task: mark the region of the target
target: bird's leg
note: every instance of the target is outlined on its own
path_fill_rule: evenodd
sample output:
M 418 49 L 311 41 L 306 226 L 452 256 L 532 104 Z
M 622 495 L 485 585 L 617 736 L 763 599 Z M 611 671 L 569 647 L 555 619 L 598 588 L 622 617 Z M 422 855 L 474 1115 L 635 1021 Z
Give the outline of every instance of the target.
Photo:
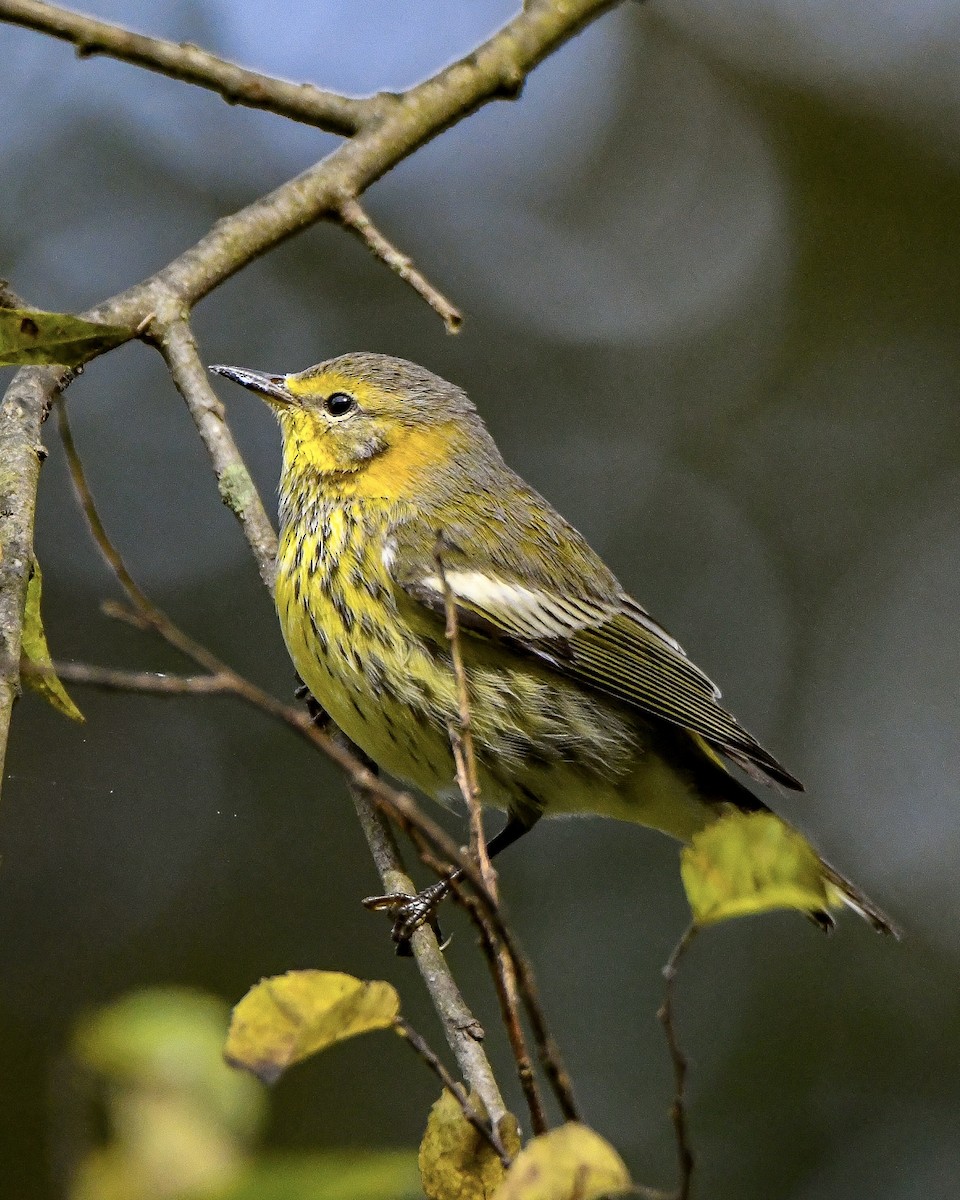
M 436 918 L 436 910 L 455 882 L 463 877 L 463 868 L 456 870 L 412 896 L 402 894 L 368 897 L 361 902 L 371 911 L 387 911 L 394 919 L 392 937 L 400 956 L 410 956 L 410 939 L 415 931 L 426 921 L 430 922 L 439 940 L 442 940 Z M 532 823 L 510 814 L 504 827 L 487 842 L 487 854 L 491 860 L 532 828 Z

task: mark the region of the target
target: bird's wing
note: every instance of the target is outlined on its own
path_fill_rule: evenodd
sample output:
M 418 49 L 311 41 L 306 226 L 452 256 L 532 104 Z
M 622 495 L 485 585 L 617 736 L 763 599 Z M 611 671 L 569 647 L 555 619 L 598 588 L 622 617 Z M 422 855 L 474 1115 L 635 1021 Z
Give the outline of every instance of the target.
M 443 553 L 443 571 L 438 563 L 410 562 L 394 572 L 398 583 L 413 600 L 440 618 L 445 614 L 444 579 L 454 599 L 460 629 L 509 644 L 572 680 L 697 734 L 755 777 L 801 791 L 803 786 L 780 764 L 719 704 L 720 690 L 688 658 L 680 645 L 637 603 L 623 593 L 606 600 L 566 595 L 543 585 L 523 583 L 506 571 L 490 572 L 470 568 L 460 555 Z

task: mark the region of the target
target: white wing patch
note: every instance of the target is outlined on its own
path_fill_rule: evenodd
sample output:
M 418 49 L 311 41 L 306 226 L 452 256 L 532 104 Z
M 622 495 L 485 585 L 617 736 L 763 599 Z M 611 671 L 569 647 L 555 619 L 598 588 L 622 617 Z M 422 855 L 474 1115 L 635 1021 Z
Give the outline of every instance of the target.
M 450 570 L 445 573 L 448 586 L 455 597 L 483 612 L 502 613 L 508 618 L 505 624 L 519 634 L 534 640 L 552 637 L 568 637 L 572 632 L 591 624 L 600 625 L 610 615 L 604 610 L 582 608 L 579 613 L 570 612 L 560 599 L 547 593 L 528 588 L 518 583 L 505 581 L 479 571 Z M 443 587 L 439 575 L 429 575 L 422 580 L 422 585 L 443 597 Z

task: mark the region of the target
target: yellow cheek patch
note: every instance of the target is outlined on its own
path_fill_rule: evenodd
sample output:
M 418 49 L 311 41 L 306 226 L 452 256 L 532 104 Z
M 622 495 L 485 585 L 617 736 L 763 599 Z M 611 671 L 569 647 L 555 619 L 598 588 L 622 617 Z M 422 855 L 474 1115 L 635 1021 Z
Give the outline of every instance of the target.
M 370 413 L 340 422 L 327 422 L 321 415 L 291 405 L 279 411 L 284 437 L 284 472 L 295 476 L 306 472 L 336 478 L 336 491 L 343 496 L 391 501 L 422 492 L 424 478 L 429 479 L 433 471 L 454 459 L 460 442 L 457 426 L 452 422 L 412 428 L 389 416 Z M 383 447 L 370 458 L 367 438 L 363 436 L 363 427 L 383 442 Z
M 388 446 L 367 463 L 350 481 L 351 493 L 361 498 L 378 498 L 394 500 L 422 492 L 425 478 L 429 479 L 432 472 L 451 461 L 456 453 L 456 428 L 452 423 L 413 429 L 396 426 L 386 432 Z

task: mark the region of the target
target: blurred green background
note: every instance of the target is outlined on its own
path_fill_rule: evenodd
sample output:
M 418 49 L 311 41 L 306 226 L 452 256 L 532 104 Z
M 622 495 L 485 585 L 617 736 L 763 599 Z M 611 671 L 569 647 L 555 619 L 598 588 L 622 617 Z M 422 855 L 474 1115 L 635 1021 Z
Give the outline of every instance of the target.
M 318 227 L 242 273 L 201 305 L 195 321 L 204 359 L 288 372 L 344 350 L 369 349 L 411 357 L 468 388 L 512 464 L 584 531 L 634 593 L 677 634 L 741 718 L 809 787 L 778 805 L 906 927 L 897 946 L 850 917 L 829 941 L 791 913 L 735 923 L 702 937 L 683 967 L 678 1020 L 691 1063 L 691 1131 L 701 1164 L 700 1195 L 715 1200 L 951 1197 L 960 1178 L 960 883 L 958 689 L 960 666 L 960 221 L 960 5 L 955 1 L 671 0 L 610 14 L 539 69 L 518 104 L 493 105 L 418 153 L 369 193 L 370 212 L 468 315 L 458 338 L 342 230 Z M 314 965 L 397 982 L 410 1020 L 440 1044 L 415 968 L 394 958 L 384 926 L 357 904 L 378 883 L 340 778 L 291 736 L 225 700 L 165 701 L 74 692 L 88 723 L 75 728 L 30 694 L 18 706 L 0 817 L 0 1193 L 21 1200 L 57 1198 L 92 1133 L 76 1134 L 86 1099 L 63 1066 L 78 1016 L 141 985 L 188 984 L 234 1003 L 260 975 Z M 335 140 L 112 61 L 77 62 L 69 47 L 0 25 L 1 274 L 38 307 L 79 310 L 153 271 L 233 210 L 320 156 Z M 674 1177 L 669 1063 L 655 1018 L 664 960 L 686 921 L 674 845 L 654 834 L 595 820 L 545 824 L 501 861 L 502 892 L 533 962 L 589 1121 L 619 1147 L 639 1181 L 666 1185 Z M 184 409 L 154 352 L 134 344 L 91 365 L 68 395 L 75 432 L 105 518 L 139 582 L 197 638 L 282 697 L 293 685 L 275 617 Z M 512 3 L 408 0 L 262 6 L 246 0 L 164 0 L 145 9 L 129 0 L 91 0 L 87 10 L 178 40 L 189 39 L 260 69 L 352 91 L 403 87 L 465 51 L 512 13 Z M 386 1035 L 342 1046 L 295 1071 L 273 1090 L 263 1142 L 275 1150 L 416 1145 L 436 1090 L 433 1079 Z M 115 665 L 182 669 L 174 655 L 99 615 L 100 599 L 117 594 L 75 507 L 55 431 L 49 430 L 37 534 L 49 638 L 55 656 Z M 452 966 L 490 1033 L 491 1052 L 519 1112 L 489 985 L 470 932 L 452 915 Z M 223 387 L 236 434 L 268 501 L 279 469 L 278 432 L 261 405 Z

